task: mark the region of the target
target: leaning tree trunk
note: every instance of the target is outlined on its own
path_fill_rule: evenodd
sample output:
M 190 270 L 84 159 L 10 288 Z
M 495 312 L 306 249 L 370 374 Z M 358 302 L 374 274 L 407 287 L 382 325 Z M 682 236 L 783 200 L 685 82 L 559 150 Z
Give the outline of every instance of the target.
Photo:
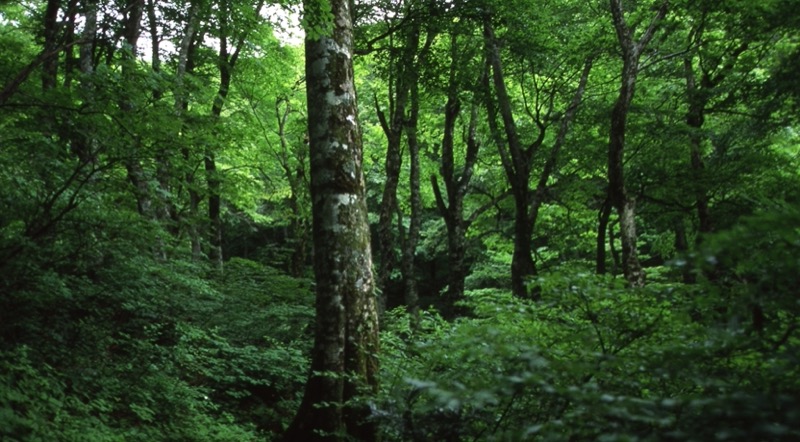
M 370 239 L 362 164 L 362 145 L 358 119 L 352 61 L 352 20 L 348 0 L 329 0 L 333 15 L 332 35 L 306 39 L 306 75 L 311 166 L 311 187 L 315 276 L 316 280 L 316 327 L 310 375 L 299 411 L 283 437 L 288 441 L 341 441 L 346 440 L 373 441 L 378 439 L 377 428 L 368 419 L 369 408 L 356 400 L 360 394 L 377 390 L 378 351 L 377 316 L 370 248 Z M 306 0 L 306 11 L 314 11 L 314 0 Z

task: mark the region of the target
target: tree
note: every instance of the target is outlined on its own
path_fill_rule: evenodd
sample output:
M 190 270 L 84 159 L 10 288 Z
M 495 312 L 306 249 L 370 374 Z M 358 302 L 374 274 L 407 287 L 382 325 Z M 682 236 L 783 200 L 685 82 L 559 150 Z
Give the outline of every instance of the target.
M 639 69 L 639 64 L 642 53 L 654 35 L 659 23 L 667 14 L 668 0 L 661 4 L 649 25 L 638 40 L 634 41 L 634 30 L 626 22 L 621 0 L 611 0 L 610 4 L 613 23 L 622 52 L 623 64 L 619 94 L 612 110 L 608 150 L 608 203 L 617 210 L 620 221 L 620 233 L 622 244 L 622 261 L 625 278 L 631 286 L 644 286 L 645 275 L 638 258 L 637 247 L 637 238 L 635 220 L 635 200 L 629 197 L 625 186 L 624 175 L 624 155 L 626 128 L 628 115 L 633 98 Z M 608 216 L 602 217 L 607 220 Z
M 432 34 L 428 31 L 426 40 L 421 48 L 422 19 L 419 11 L 423 2 L 405 2 L 393 10 L 387 10 L 386 15 L 391 16 L 386 25 L 391 30 L 379 34 L 376 40 L 370 40 L 367 48 L 359 52 L 367 53 L 375 49 L 371 47 L 382 39 L 387 40 L 386 78 L 387 84 L 388 105 L 385 110 L 381 107 L 376 94 L 374 98 L 376 113 L 387 142 L 385 158 L 385 182 L 379 207 L 379 221 L 377 227 L 378 287 L 381 291 L 380 306 L 382 310 L 386 307 L 392 273 L 397 266 L 396 250 L 397 242 L 395 236 L 403 232 L 394 232 L 394 215 L 398 210 L 397 190 L 399 185 L 403 158 L 402 140 L 405 133 L 409 145 L 410 157 L 415 155 L 412 151 L 414 147 L 417 119 L 414 115 L 414 107 L 419 108 L 418 94 L 420 66 L 430 49 Z M 409 270 L 409 253 L 415 242 L 413 232 L 409 232 L 409 237 L 402 249 L 401 269 L 405 280 Z M 406 288 L 415 291 L 414 283 L 406 280 Z M 418 170 L 412 159 L 412 170 Z
M 308 35 L 306 41 L 306 74 L 311 167 L 311 187 L 317 319 L 310 377 L 298 412 L 285 435 L 287 441 L 337 441 L 349 436 L 362 441 L 377 440 L 377 429 L 367 420 L 369 409 L 355 401 L 362 391 L 375 391 L 377 387 L 377 365 L 378 337 L 376 301 L 374 297 L 370 240 L 362 165 L 362 142 L 357 116 L 357 105 L 354 85 L 351 6 L 348 0 L 331 0 L 330 35 Z M 306 14 L 321 12 L 320 3 L 310 0 L 305 3 Z
M 443 193 L 436 175 L 431 175 L 431 182 L 438 211 L 444 220 L 447 232 L 449 270 L 447 299 L 452 302 L 463 298 L 465 281 L 469 269 L 466 262 L 466 232 L 470 225 L 481 211 L 476 211 L 474 216 L 464 219 L 464 200 L 472 178 L 480 147 L 480 142 L 477 137 L 478 102 L 479 93 L 474 93 L 470 111 L 463 165 L 457 173 L 455 157 L 456 122 L 461 111 L 461 101 L 459 97 L 459 86 L 457 78 L 457 67 L 465 61 L 459 57 L 459 53 L 466 45 L 460 47 L 458 43 L 458 34 L 454 32 L 451 36 L 450 47 L 451 62 L 447 90 L 447 101 L 445 105 L 445 116 L 441 147 L 440 172 L 446 193 Z M 488 64 L 484 63 L 483 77 L 488 76 Z M 480 85 L 485 81 L 479 79 Z
M 552 53 L 545 49 L 534 50 L 533 54 L 525 53 L 515 54 L 524 68 L 520 81 L 520 100 L 528 121 L 521 124 L 515 108 L 515 101 L 519 99 L 511 95 L 500 47 L 501 38 L 497 38 L 492 16 L 486 15 L 483 21 L 483 26 L 488 62 L 491 67 L 491 80 L 485 76 L 484 86 L 487 91 L 494 89 L 494 98 L 487 94 L 487 109 L 489 113 L 489 125 L 500 155 L 501 162 L 511 188 L 515 206 L 514 223 L 514 248 L 511 267 L 511 281 L 512 291 L 516 296 L 538 298 L 536 290 L 528 290 L 527 279 L 537 274 L 536 264 L 533 258 L 532 235 L 535 229 L 541 207 L 545 202 L 548 184 L 556 168 L 560 153 L 583 96 L 593 61 L 593 55 L 587 55 L 583 62 L 583 69 L 570 67 L 572 54 Z M 556 107 L 566 98 L 565 92 L 575 75 L 580 71 L 578 83 L 572 97 L 562 110 Z M 546 153 L 548 130 L 557 123 L 559 128 L 556 136 Z M 542 63 L 539 58 L 558 57 L 559 61 L 553 65 Z M 539 172 L 535 191 L 531 191 L 530 180 L 534 172 Z M 518 52 L 526 44 L 524 38 L 514 43 Z M 532 71 L 530 80 L 526 83 L 524 71 L 528 69 Z M 533 133 L 535 137 L 532 141 L 526 142 L 526 133 Z M 496 121 L 498 113 L 502 122 L 502 131 Z M 538 157 L 544 157 L 539 169 L 537 162 Z

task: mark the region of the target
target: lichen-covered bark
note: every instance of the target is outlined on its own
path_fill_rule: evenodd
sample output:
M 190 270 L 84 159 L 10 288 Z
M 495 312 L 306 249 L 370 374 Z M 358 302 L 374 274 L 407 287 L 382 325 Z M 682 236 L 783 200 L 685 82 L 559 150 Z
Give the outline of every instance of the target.
M 352 26 L 348 0 L 331 0 L 334 19 L 332 36 L 306 41 L 306 75 L 311 166 L 311 187 L 317 320 L 310 376 L 300 408 L 284 437 L 288 441 L 339 441 L 348 437 L 362 441 L 377 440 L 377 430 L 367 419 L 369 409 L 353 400 L 364 391 L 374 391 L 377 387 L 377 317 L 362 166 L 362 144 L 358 122 L 352 63 Z

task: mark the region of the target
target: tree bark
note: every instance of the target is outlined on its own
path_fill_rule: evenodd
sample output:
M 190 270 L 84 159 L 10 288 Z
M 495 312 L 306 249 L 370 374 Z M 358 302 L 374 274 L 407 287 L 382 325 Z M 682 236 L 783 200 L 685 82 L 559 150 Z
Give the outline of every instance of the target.
M 356 400 L 361 393 L 377 391 L 377 376 L 378 328 L 364 182 L 362 166 L 362 145 L 358 119 L 352 61 L 352 21 L 349 0 L 330 0 L 333 16 L 332 35 L 306 39 L 306 75 L 311 166 L 311 186 L 315 275 L 316 279 L 316 327 L 310 375 L 299 411 L 283 437 L 288 441 L 344 441 L 347 437 L 361 441 L 374 441 L 378 439 L 377 427 L 368 420 L 369 408 Z M 313 0 L 306 0 L 306 11 L 314 10 L 310 4 Z
M 218 124 L 229 92 L 234 70 L 249 31 L 244 31 L 238 39 L 231 53 L 229 46 L 233 38 L 229 20 L 232 13 L 227 1 L 222 1 L 220 7 L 219 15 L 220 31 L 220 45 L 217 63 L 220 79 L 219 86 L 212 105 L 211 112 L 213 124 Z M 213 267 L 219 271 L 223 270 L 223 257 L 221 207 L 221 191 L 222 179 L 216 163 L 216 153 L 214 147 L 207 145 L 204 154 L 204 164 L 208 197 L 208 215 L 209 229 L 208 233 L 209 245 L 209 259 Z M 253 7 L 258 17 L 265 0 L 259 0 Z
M 192 73 L 195 65 L 196 43 L 202 40 L 202 32 L 198 39 L 199 14 L 197 4 L 193 1 L 188 8 L 185 28 L 178 47 L 178 56 L 175 76 L 174 101 L 174 113 L 181 121 L 181 133 L 178 138 L 184 138 L 189 129 L 184 117 L 188 107 L 188 99 L 185 87 L 185 78 L 187 73 Z M 172 216 L 174 223 L 179 226 L 185 223 L 188 236 L 189 236 L 191 257 L 195 261 L 200 261 L 202 257 L 202 248 L 201 235 L 198 226 L 198 214 L 201 198 L 196 186 L 193 168 L 188 165 L 192 162 L 191 150 L 184 142 L 180 149 L 185 171 L 183 175 L 183 185 L 188 193 L 189 199 L 188 216 L 179 215 L 178 211 L 173 211 Z M 167 173 L 170 166 L 166 161 L 159 161 L 161 171 L 159 180 L 165 189 L 169 188 Z M 166 152 L 159 152 L 163 160 L 167 160 L 169 156 Z M 183 218 L 188 218 L 188 222 Z
M 66 43 L 75 41 L 76 22 L 76 18 L 78 14 L 77 0 L 69 0 L 66 6 L 63 35 L 63 42 Z M 64 48 L 64 74 L 63 85 L 65 89 L 71 89 L 76 64 L 73 45 L 70 45 Z
M 440 190 L 437 177 L 431 175 L 431 182 L 438 211 L 444 220 L 448 236 L 448 260 L 449 264 L 448 281 L 448 289 L 445 296 L 450 304 L 464 298 L 465 280 L 469 269 L 466 260 L 466 233 L 471 221 L 464 219 L 464 201 L 473 173 L 480 145 L 476 136 L 478 101 L 477 96 L 472 104 L 467 134 L 465 160 L 460 172 L 456 176 L 455 163 L 455 125 L 461 110 L 459 95 L 459 87 L 456 76 L 458 65 L 458 54 L 459 48 L 454 34 L 451 38 L 451 63 L 449 76 L 448 97 L 445 107 L 445 116 L 440 164 L 440 174 L 444 182 L 447 197 L 446 201 Z M 488 75 L 489 66 L 486 62 L 479 85 L 484 83 Z
M 378 286 L 381 292 L 379 303 L 381 312 L 385 309 L 387 303 L 388 287 L 392 272 L 396 266 L 395 250 L 396 244 L 393 228 L 393 218 L 397 204 L 397 191 L 402 163 L 402 137 L 405 130 L 406 110 L 413 85 L 418 81 L 412 72 L 419 44 L 419 25 L 415 23 L 403 35 L 401 54 L 398 59 L 389 60 L 394 64 L 389 82 L 389 94 L 388 119 L 375 97 L 375 105 L 380 124 L 387 140 L 387 148 L 385 160 L 385 183 L 379 210 L 379 220 L 377 228 L 378 270 Z
M 140 161 L 140 147 L 137 141 L 131 150 L 132 155 L 126 159 L 125 163 L 129 180 L 133 185 L 139 214 L 150 221 L 156 218 L 153 210 L 152 195 L 147 174 Z M 138 40 L 140 33 L 140 28 L 143 3 L 139 0 L 127 0 L 124 5 L 121 14 L 124 18 L 123 27 L 123 43 L 129 50 L 123 53 L 123 61 L 122 74 L 124 78 L 130 78 L 132 68 L 131 64 L 135 59 Z M 123 112 L 131 112 L 132 104 L 123 97 L 118 104 Z M 163 244 L 158 244 L 155 252 L 158 257 L 163 257 Z
M 421 198 L 420 169 L 420 148 L 417 136 L 417 130 L 419 110 L 419 85 L 415 83 L 411 91 L 411 108 L 406 127 L 406 136 L 409 150 L 410 172 L 409 180 L 410 190 L 410 220 L 408 234 L 404 243 L 402 270 L 404 285 L 404 300 L 411 319 L 412 328 L 416 329 L 419 323 L 419 299 L 415 267 L 416 250 L 420 234 L 422 205 Z
M 484 36 L 487 48 L 487 57 L 492 68 L 492 82 L 497 100 L 497 109 L 492 99 L 487 99 L 490 128 L 494 136 L 505 172 L 510 184 L 515 203 L 514 246 L 511 268 L 511 286 L 514 295 L 523 298 L 535 297 L 537 293 L 528 293 L 527 280 L 537 273 L 532 254 L 531 234 L 533 230 L 530 222 L 529 212 L 531 163 L 534 154 L 543 142 L 546 128 L 541 121 L 534 121 L 539 131 L 537 138 L 529 146 L 523 146 L 518 133 L 511 105 L 511 101 L 506 88 L 501 59 L 490 17 L 484 18 Z M 504 139 L 496 125 L 495 116 L 498 111 L 503 122 Z M 489 90 L 488 83 L 485 90 Z
M 627 194 L 624 177 L 624 153 L 627 119 L 635 90 L 641 54 L 652 38 L 660 21 L 665 17 L 669 0 L 664 0 L 650 24 L 637 42 L 633 40 L 633 31 L 625 21 L 622 0 L 610 0 L 611 12 L 614 26 L 622 52 L 623 64 L 619 94 L 612 110 L 608 154 L 608 194 L 610 203 L 617 211 L 620 221 L 620 233 L 622 245 L 622 263 L 624 276 L 630 286 L 639 287 L 645 285 L 645 274 L 638 258 L 635 219 L 635 202 Z
M 702 132 L 709 102 L 714 94 L 714 90 L 730 73 L 734 68 L 740 56 L 750 48 L 750 41 L 744 41 L 735 46 L 715 63 L 711 62 L 714 67 L 709 70 L 704 67 L 705 63 L 702 57 L 702 52 L 684 58 L 684 73 L 686 85 L 687 109 L 685 120 L 689 130 L 690 159 L 689 163 L 690 167 L 698 220 L 698 234 L 695 241 L 699 244 L 704 237 L 714 231 L 714 222 L 710 211 L 705 166 L 702 149 L 705 138 Z M 707 16 L 704 11 L 690 33 L 694 42 L 699 46 L 703 44 L 703 39 Z M 697 57 L 700 70 L 699 75 L 695 71 L 695 57 Z
M 62 3 L 58 0 L 48 0 L 45 10 L 44 17 L 44 48 L 43 53 L 46 54 L 56 53 L 58 49 L 58 14 Z M 57 79 L 59 56 L 44 57 L 42 64 L 42 89 L 49 90 L 55 87 Z
M 699 90 L 696 83 L 692 58 L 688 58 L 683 61 L 686 80 L 688 107 L 686 117 L 686 123 L 689 128 L 690 164 L 692 183 L 694 189 L 697 213 L 699 224 L 698 230 L 700 234 L 697 237 L 698 241 L 702 241 L 702 235 L 713 232 L 713 226 L 708 203 L 708 198 L 704 184 L 705 174 L 705 167 L 702 154 L 703 137 L 700 132 L 704 124 L 706 101 L 703 91 Z
M 307 253 L 307 246 L 309 238 L 308 220 L 304 209 L 307 196 L 305 189 L 308 185 L 305 166 L 306 156 L 305 144 L 293 150 L 287 137 L 286 128 L 288 117 L 293 111 L 288 97 L 281 97 L 276 101 L 275 108 L 276 117 L 278 124 L 278 133 L 280 144 L 280 152 L 276 154 L 290 189 L 290 194 L 287 201 L 291 212 L 290 229 L 292 248 L 292 253 L 289 259 L 288 267 L 290 275 L 297 277 L 303 276 L 305 270 Z
M 419 51 L 414 51 L 417 55 L 416 60 L 412 59 L 406 75 L 410 81 L 409 90 L 410 106 L 408 116 L 404 124 L 409 155 L 410 218 L 408 232 L 403 245 L 403 256 L 401 268 L 403 276 L 404 290 L 404 301 L 411 318 L 412 329 L 417 329 L 419 322 L 419 299 L 416 270 L 416 251 L 421 229 L 422 205 L 420 174 L 420 147 L 417 135 L 420 107 L 419 75 L 421 66 L 425 63 L 426 58 L 434 39 L 435 34 L 428 30 L 425 43 Z M 413 36 L 409 38 L 415 49 L 419 42 L 419 27 L 413 27 L 411 31 Z
M 610 217 L 613 208 L 608 199 L 603 202 L 598 214 L 598 222 L 596 242 L 596 274 L 601 275 L 607 273 L 606 244 L 606 233 L 608 229 Z

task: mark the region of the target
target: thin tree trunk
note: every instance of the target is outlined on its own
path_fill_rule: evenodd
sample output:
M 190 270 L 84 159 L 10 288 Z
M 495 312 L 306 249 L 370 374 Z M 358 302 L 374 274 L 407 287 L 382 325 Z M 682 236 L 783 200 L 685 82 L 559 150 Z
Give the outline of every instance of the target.
M 152 204 L 152 197 L 149 185 L 149 178 L 140 161 L 140 147 L 137 139 L 135 146 L 131 149 L 132 155 L 125 162 L 129 180 L 133 185 L 139 213 L 148 220 L 155 219 Z M 124 45 L 130 50 L 124 53 L 122 73 L 123 78 L 130 78 L 131 63 L 135 58 L 140 29 L 140 25 L 142 13 L 142 2 L 138 0 L 127 0 L 121 13 L 124 17 L 123 30 Z M 119 104 L 123 112 L 131 112 L 132 104 L 123 98 Z M 162 257 L 163 247 L 157 247 L 156 256 Z
M 510 98 L 506 88 L 501 59 L 490 17 L 484 18 L 484 37 L 486 41 L 488 59 L 492 69 L 492 79 L 497 102 L 497 109 L 491 99 L 487 99 L 490 128 L 494 136 L 505 172 L 512 189 L 515 204 L 514 247 L 511 268 L 511 287 L 514 295 L 523 298 L 535 297 L 537 293 L 528 293 L 527 280 L 537 273 L 532 254 L 531 234 L 533 230 L 530 223 L 529 210 L 530 191 L 529 186 L 532 158 L 544 140 L 546 126 L 540 121 L 534 121 L 539 131 L 537 138 L 528 146 L 522 146 L 514 119 Z M 498 111 L 502 119 L 505 138 L 504 140 L 494 120 Z M 486 90 L 490 90 L 487 83 Z
M 677 258 L 681 259 L 683 262 L 680 266 L 683 282 L 687 284 L 692 284 L 697 282 L 693 267 L 688 261 L 689 243 L 687 239 L 686 230 L 683 219 L 679 217 L 674 220 L 674 226 L 673 230 L 675 235 L 675 242 L 674 242 Z
M 407 237 L 404 245 L 402 269 L 404 285 L 404 300 L 412 322 L 412 328 L 416 329 L 419 323 L 419 299 L 415 266 L 416 250 L 420 233 L 422 204 L 421 200 L 420 167 L 420 149 L 417 137 L 417 129 L 419 109 L 419 93 L 418 86 L 416 83 L 411 91 L 411 109 L 406 128 L 406 133 L 409 150 L 410 168 L 410 175 L 409 179 L 411 204 L 410 223 Z
M 149 36 L 151 44 L 151 67 L 155 73 L 161 72 L 160 49 L 160 40 L 158 30 L 158 17 L 156 7 L 156 0 L 147 0 L 147 14 L 150 34 Z M 155 95 L 156 99 L 160 98 L 160 92 L 156 90 Z M 194 4 L 193 1 L 190 5 L 190 10 L 194 8 Z M 192 14 L 190 12 L 189 16 L 190 22 L 191 20 Z
M 185 87 L 185 76 L 194 71 L 195 42 L 203 40 L 197 36 L 199 21 L 199 16 L 196 3 L 191 1 L 187 12 L 186 25 L 179 44 L 174 94 L 174 111 L 181 121 L 181 135 L 177 138 L 184 138 L 189 129 L 182 117 L 188 109 L 188 99 Z M 180 228 L 185 222 L 190 244 L 190 252 L 193 260 L 199 262 L 202 258 L 202 249 L 201 236 L 198 227 L 199 221 L 198 213 L 201 200 L 200 195 L 195 184 L 194 168 L 190 166 L 192 162 L 192 156 L 190 148 L 184 142 L 180 150 L 184 165 L 183 184 L 189 196 L 188 216 L 181 218 L 177 211 L 172 213 L 173 222 Z M 160 176 L 161 186 L 168 186 L 168 165 L 164 162 L 159 162 L 162 169 Z M 169 156 L 164 152 L 159 153 L 166 160 Z
M 607 273 L 606 244 L 606 233 L 609 228 L 609 223 L 610 217 L 613 207 L 608 199 L 606 199 L 601 206 L 598 216 L 598 222 L 596 244 L 596 273 L 600 275 Z
M 298 148 L 294 153 L 297 164 L 293 166 L 290 157 L 291 146 L 286 134 L 286 126 L 288 118 L 292 111 L 291 105 L 288 98 L 280 98 L 276 101 L 275 108 L 276 117 L 278 124 L 278 134 L 281 148 L 278 158 L 290 188 L 290 195 L 287 201 L 291 212 L 290 228 L 290 240 L 292 244 L 292 253 L 289 259 L 288 267 L 290 275 L 297 277 L 303 276 L 306 263 L 308 235 L 307 222 L 302 206 L 301 198 L 305 201 L 303 188 L 307 185 L 305 167 L 305 153 Z
M 608 194 L 611 204 L 617 211 L 620 221 L 620 233 L 622 244 L 622 258 L 623 272 L 629 286 L 640 287 L 645 284 L 645 275 L 638 258 L 635 219 L 635 202 L 627 194 L 624 177 L 624 153 L 627 119 L 634 94 L 641 54 L 654 35 L 657 26 L 667 13 L 668 0 L 664 1 L 649 25 L 637 42 L 633 40 L 633 30 L 626 24 L 621 0 L 610 0 L 610 4 L 613 22 L 622 52 L 623 64 L 619 95 L 612 110 L 608 154 Z
M 410 81 L 409 89 L 410 107 L 408 117 L 404 124 L 409 154 L 410 168 L 409 180 L 410 194 L 410 218 L 408 234 L 404 243 L 402 269 L 404 285 L 404 300 L 412 322 L 412 328 L 417 329 L 419 322 L 419 299 L 416 270 L 416 250 L 420 235 L 422 208 L 420 174 L 420 147 L 417 135 L 420 106 L 419 79 L 420 67 L 425 63 L 426 57 L 433 42 L 435 34 L 428 30 L 425 43 L 417 53 L 416 61 L 410 56 L 411 66 L 407 66 L 406 75 Z M 409 39 L 415 50 L 419 42 L 419 27 L 412 27 L 412 35 Z
M 377 227 L 377 247 L 378 261 L 377 284 L 380 291 L 379 308 L 381 312 L 385 310 L 387 304 L 388 286 L 392 272 L 396 264 L 395 253 L 395 234 L 393 230 L 393 216 L 397 200 L 397 190 L 402 162 L 401 147 L 403 118 L 405 114 L 405 105 L 408 95 L 407 90 L 397 90 L 393 109 L 391 109 L 392 103 L 390 103 L 391 123 L 387 120 L 376 99 L 375 106 L 382 127 L 387 139 L 387 148 L 385 160 L 385 181 L 379 211 L 379 219 Z M 397 87 L 405 88 L 401 85 Z
M 44 49 L 43 53 L 48 54 L 57 52 L 58 44 L 57 38 L 58 36 L 58 14 L 62 3 L 58 0 L 48 0 L 44 15 Z M 57 55 L 44 58 L 42 64 L 42 89 L 49 90 L 55 87 L 57 79 L 58 65 L 59 59 Z
M 609 250 L 611 254 L 612 260 L 612 265 L 611 274 L 616 276 L 619 272 L 620 264 L 621 266 L 620 254 L 615 245 L 616 237 L 614 232 L 614 228 L 615 222 L 608 223 L 608 238 Z
M 94 71 L 93 55 L 94 51 L 94 41 L 96 36 L 97 26 L 97 1 L 88 1 L 84 2 L 85 14 L 85 20 L 84 29 L 81 38 L 82 41 L 79 47 L 79 63 L 81 74 L 88 75 Z
M 412 74 L 419 43 L 419 26 L 415 24 L 403 34 L 403 47 L 399 60 L 395 59 L 389 61 L 394 64 L 392 72 L 396 72 L 389 80 L 389 116 L 388 119 L 375 98 L 375 108 L 382 128 L 387 140 L 387 149 L 385 161 L 385 183 L 379 210 L 379 220 L 377 228 L 378 272 L 377 278 L 380 291 L 379 307 L 382 312 L 387 305 L 388 286 L 392 273 L 396 265 L 395 250 L 396 244 L 393 229 L 393 217 L 397 203 L 397 191 L 402 163 L 402 138 L 405 127 L 406 109 L 413 85 L 418 81 Z
M 448 235 L 448 259 L 449 263 L 447 301 L 452 304 L 464 297 L 466 275 L 469 271 L 466 260 L 466 232 L 471 221 L 464 219 L 463 208 L 464 201 L 472 175 L 480 146 L 476 134 L 478 102 L 477 96 L 472 104 L 466 142 L 467 146 L 464 164 L 457 177 L 455 171 L 455 125 L 461 108 L 457 78 L 458 56 L 459 49 L 455 34 L 451 39 L 451 62 L 449 78 L 448 97 L 445 107 L 445 116 L 440 165 L 440 173 L 444 182 L 447 194 L 446 203 L 435 175 L 431 175 L 431 182 L 438 210 L 444 220 Z M 488 75 L 489 65 L 485 62 L 483 74 L 478 85 L 485 83 Z
M 76 17 L 78 13 L 77 0 L 69 0 L 66 10 L 66 17 L 63 41 L 71 43 L 75 40 L 75 35 Z M 65 89 L 70 89 L 72 85 L 76 64 L 73 45 L 65 45 L 64 54 L 64 77 L 63 84 Z
M 96 22 L 97 16 L 97 7 L 96 2 L 88 2 L 85 4 L 84 19 L 84 28 L 80 38 L 78 65 L 81 73 L 81 79 L 79 87 L 79 93 L 85 105 L 94 105 L 96 88 L 91 75 L 94 71 L 92 58 L 93 52 L 93 44 L 97 28 Z M 71 141 L 71 149 L 81 161 L 87 163 L 96 161 L 95 143 L 88 134 L 74 133 L 70 135 Z
M 223 268 L 222 224 L 221 217 L 221 189 L 222 179 L 217 167 L 215 150 L 211 146 L 207 146 L 204 155 L 204 163 L 208 196 L 209 246 L 209 259 L 214 267 L 220 272 Z M 223 1 L 220 13 L 220 24 L 221 30 L 220 47 L 218 55 L 218 68 L 220 76 L 220 83 L 212 105 L 211 113 L 214 124 L 218 124 L 230 87 L 234 70 L 245 41 L 247 32 L 240 36 L 232 52 L 229 52 L 229 42 L 231 30 L 228 16 L 231 12 L 227 1 Z M 260 13 L 264 0 L 259 0 L 254 7 L 256 14 Z
M 684 62 L 684 68 L 686 79 L 688 106 L 686 117 L 686 123 L 689 128 L 690 160 L 691 177 L 695 195 L 696 207 L 699 224 L 697 239 L 698 243 L 702 240 L 703 236 L 713 232 L 713 224 L 710 212 L 707 193 L 705 187 L 705 166 L 702 155 L 703 136 L 700 132 L 704 124 L 706 100 L 697 86 L 691 58 L 686 58 Z

